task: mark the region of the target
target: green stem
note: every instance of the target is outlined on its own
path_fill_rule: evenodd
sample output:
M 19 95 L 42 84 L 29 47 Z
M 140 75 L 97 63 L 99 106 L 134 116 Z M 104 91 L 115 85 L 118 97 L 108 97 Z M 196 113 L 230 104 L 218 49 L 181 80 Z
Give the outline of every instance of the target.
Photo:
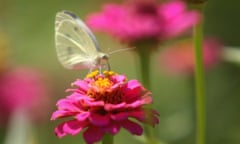
M 204 73 L 203 54 L 203 43 L 203 22 L 201 21 L 200 23 L 194 26 L 193 32 L 193 36 L 195 53 L 195 76 L 196 96 L 196 140 L 196 144 L 205 144 L 205 132 L 206 124 L 205 120 L 206 120 L 205 100 L 205 90 Z M 201 14 L 203 11 L 202 7 L 201 6 L 199 7 L 198 5 L 198 9 Z
M 138 53 L 140 65 L 140 70 L 141 80 L 144 85 L 147 89 L 150 89 L 150 52 L 148 48 L 144 46 L 143 48 L 143 46 L 139 46 L 137 51 Z
M 113 144 L 114 143 L 114 139 L 113 135 L 107 134 L 106 133 L 102 141 L 102 144 Z
M 150 81 L 150 65 L 152 48 L 156 48 L 156 44 L 149 42 L 141 42 L 143 43 L 138 43 L 136 44 L 137 48 L 136 52 L 137 52 L 139 59 L 139 72 L 138 72 L 140 76 L 142 82 L 147 89 L 150 89 L 151 86 Z M 155 138 L 154 129 L 150 126 L 145 124 L 144 127 L 145 133 L 148 143 L 154 144 Z M 147 110 L 146 113 L 148 117 L 147 122 L 148 120 L 150 124 L 152 118 L 151 118 L 149 113 L 151 112 Z M 152 106 L 150 105 L 148 107 L 150 110 Z

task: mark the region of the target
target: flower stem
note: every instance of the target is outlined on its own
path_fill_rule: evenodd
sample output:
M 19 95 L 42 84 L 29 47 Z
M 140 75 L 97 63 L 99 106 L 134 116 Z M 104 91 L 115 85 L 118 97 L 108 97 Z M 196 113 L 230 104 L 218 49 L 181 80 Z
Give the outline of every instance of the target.
M 142 82 L 147 89 L 150 89 L 150 54 L 149 49 L 144 46 L 145 47 L 139 46 L 137 51 L 138 53 L 140 65 L 140 70 L 141 78 Z
M 148 42 L 144 41 L 146 42 L 141 42 L 136 44 L 137 49 L 136 51 L 138 55 L 139 59 L 139 72 L 141 80 L 144 85 L 147 89 L 150 89 L 151 85 L 150 87 L 150 68 L 151 54 L 152 50 L 151 49 L 155 47 L 156 49 L 156 45 L 152 43 L 147 41 Z M 155 140 L 156 141 L 155 137 L 154 130 L 151 126 L 145 124 L 144 128 L 146 137 L 148 142 L 149 143 L 154 144 Z M 146 110 L 147 119 L 148 123 L 151 123 L 152 118 L 149 110 Z M 153 106 L 149 105 L 148 108 L 151 109 L 151 107 Z
M 113 135 L 107 134 L 106 133 L 102 141 L 102 144 L 113 144 L 114 143 L 114 139 Z
M 205 144 L 205 129 L 206 125 L 205 118 L 206 120 L 205 99 L 205 90 L 204 73 L 203 54 L 202 50 L 203 44 L 203 23 L 202 21 L 193 27 L 193 35 L 195 54 L 195 76 L 196 96 L 196 140 L 196 144 Z M 201 14 L 203 11 L 203 5 L 199 6 L 198 4 L 198 9 Z

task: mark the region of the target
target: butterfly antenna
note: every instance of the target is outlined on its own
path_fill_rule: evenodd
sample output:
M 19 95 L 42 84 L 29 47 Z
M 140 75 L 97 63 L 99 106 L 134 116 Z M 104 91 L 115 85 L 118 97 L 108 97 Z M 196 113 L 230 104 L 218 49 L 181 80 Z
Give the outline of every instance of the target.
M 125 51 L 132 50 L 130 49 L 135 49 L 137 47 L 133 47 L 131 48 L 127 48 L 115 50 L 109 53 L 109 55 L 120 52 Z

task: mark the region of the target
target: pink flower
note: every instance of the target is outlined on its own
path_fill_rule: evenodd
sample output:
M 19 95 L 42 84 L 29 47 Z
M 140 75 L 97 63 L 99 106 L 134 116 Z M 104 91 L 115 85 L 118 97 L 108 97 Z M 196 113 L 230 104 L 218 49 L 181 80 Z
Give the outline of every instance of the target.
M 184 2 L 180 1 L 173 1 L 165 3 L 159 3 L 155 0 L 132 0 L 122 5 L 118 4 L 107 4 L 103 6 L 103 11 L 98 13 L 92 14 L 88 16 L 87 21 L 88 25 L 94 30 L 108 33 L 124 42 L 129 43 L 133 43 L 137 41 L 144 40 L 155 40 L 160 41 L 177 36 L 178 36 L 190 28 L 199 21 L 200 16 L 197 12 L 193 11 L 188 11 Z
M 15 110 L 20 109 L 25 111 L 33 121 L 37 122 L 41 122 L 43 120 L 47 118 L 48 113 L 50 106 L 50 101 L 48 88 L 44 82 L 45 78 L 40 72 L 33 69 L 25 68 L 17 68 L 15 69 L 11 69 L 0 75 L 0 114 L 1 112 L 0 122 L 1 124 L 5 124 L 9 118 L 12 113 L 14 113 Z
M 99 74 L 98 71 L 94 71 L 87 76 L 84 80 L 77 80 L 72 84 L 78 87 L 74 89 L 68 89 L 72 94 L 63 99 L 59 100 L 57 103 L 58 110 L 52 114 L 51 120 L 55 120 L 61 118 L 71 118 L 56 127 L 55 132 L 58 137 L 62 137 L 68 134 L 75 135 L 82 131 L 83 131 L 83 136 L 86 142 L 90 144 L 101 140 L 106 133 L 114 135 L 119 132 L 120 128 L 124 128 L 134 135 L 141 135 L 143 131 L 142 127 L 131 119 L 135 119 L 141 122 L 145 123 L 150 122 L 148 123 L 152 125 L 158 123 L 157 112 L 151 109 L 151 113 L 152 121 L 147 120 L 145 112 L 147 110 L 143 106 L 152 102 L 151 93 L 144 88 L 137 80 L 131 80 L 127 81 L 126 77 L 123 75 L 119 75 L 111 71 L 106 71 L 102 74 Z
M 160 54 L 159 59 L 161 67 L 171 73 L 192 73 L 194 70 L 194 49 L 191 40 L 186 40 L 177 43 L 169 47 L 164 49 Z M 214 39 L 206 39 L 204 40 L 203 49 L 203 60 L 205 67 L 205 68 L 209 68 L 215 65 L 220 59 L 220 54 L 222 45 L 217 41 Z

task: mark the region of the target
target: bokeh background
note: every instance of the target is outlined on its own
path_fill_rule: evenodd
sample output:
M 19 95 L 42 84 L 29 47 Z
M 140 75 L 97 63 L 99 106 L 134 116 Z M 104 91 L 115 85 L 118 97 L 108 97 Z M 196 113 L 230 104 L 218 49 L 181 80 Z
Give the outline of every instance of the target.
M 18 66 L 25 66 L 38 69 L 46 75 L 48 79 L 46 82 L 50 90 L 50 107 L 47 112 L 48 118 L 43 122 L 39 123 L 34 126 L 36 140 L 33 144 L 68 144 L 66 143 L 78 144 L 83 143 L 81 135 L 75 136 L 69 136 L 59 139 L 54 135 L 54 127 L 61 121 L 50 121 L 51 113 L 56 109 L 55 104 L 58 99 L 66 96 L 65 91 L 75 79 L 84 77 L 87 71 L 73 71 L 64 69 L 57 60 L 54 43 L 54 23 L 56 11 L 67 10 L 72 11 L 84 20 L 87 15 L 93 12 L 100 10 L 103 3 L 112 2 L 108 0 L 80 0 L 76 1 L 70 0 L 41 0 L 37 1 L 27 0 L 0 0 L 0 30 L 2 37 L 8 41 L 8 64 L 13 67 Z M 195 123 L 194 106 L 194 80 L 192 75 L 174 75 L 168 74 L 162 71 L 157 58 L 161 48 L 159 50 L 152 58 L 151 71 L 151 78 L 152 90 L 154 98 L 154 106 L 160 113 L 160 124 L 155 128 L 159 130 L 158 136 L 163 142 L 171 144 L 194 144 Z M 207 144 L 240 144 L 240 117 L 239 113 L 240 107 L 240 65 L 222 61 L 220 63 L 206 72 L 207 113 Z M 220 0 L 209 0 L 205 8 L 205 20 L 204 31 L 206 36 L 212 36 L 216 37 L 226 46 L 232 46 L 236 47 L 240 46 L 240 23 L 239 14 L 240 0 L 230 0 L 226 1 Z M 119 73 L 123 73 L 127 75 L 129 79 L 137 78 L 138 73 L 136 70 L 135 55 L 130 51 L 126 51 L 111 55 L 110 60 L 111 68 Z M 122 48 L 126 48 L 126 45 L 122 45 L 112 38 L 102 33 L 95 33 L 103 51 L 107 52 Z M 127 132 L 123 130 L 120 134 L 116 136 L 116 143 L 120 144 L 127 143 L 136 144 L 140 142 Z M 0 144 L 4 141 L 6 134 L 7 126 L 0 126 Z M 0 113 L 0 117 L 5 117 L 5 115 Z M 116 0 L 113 2 L 121 2 Z

